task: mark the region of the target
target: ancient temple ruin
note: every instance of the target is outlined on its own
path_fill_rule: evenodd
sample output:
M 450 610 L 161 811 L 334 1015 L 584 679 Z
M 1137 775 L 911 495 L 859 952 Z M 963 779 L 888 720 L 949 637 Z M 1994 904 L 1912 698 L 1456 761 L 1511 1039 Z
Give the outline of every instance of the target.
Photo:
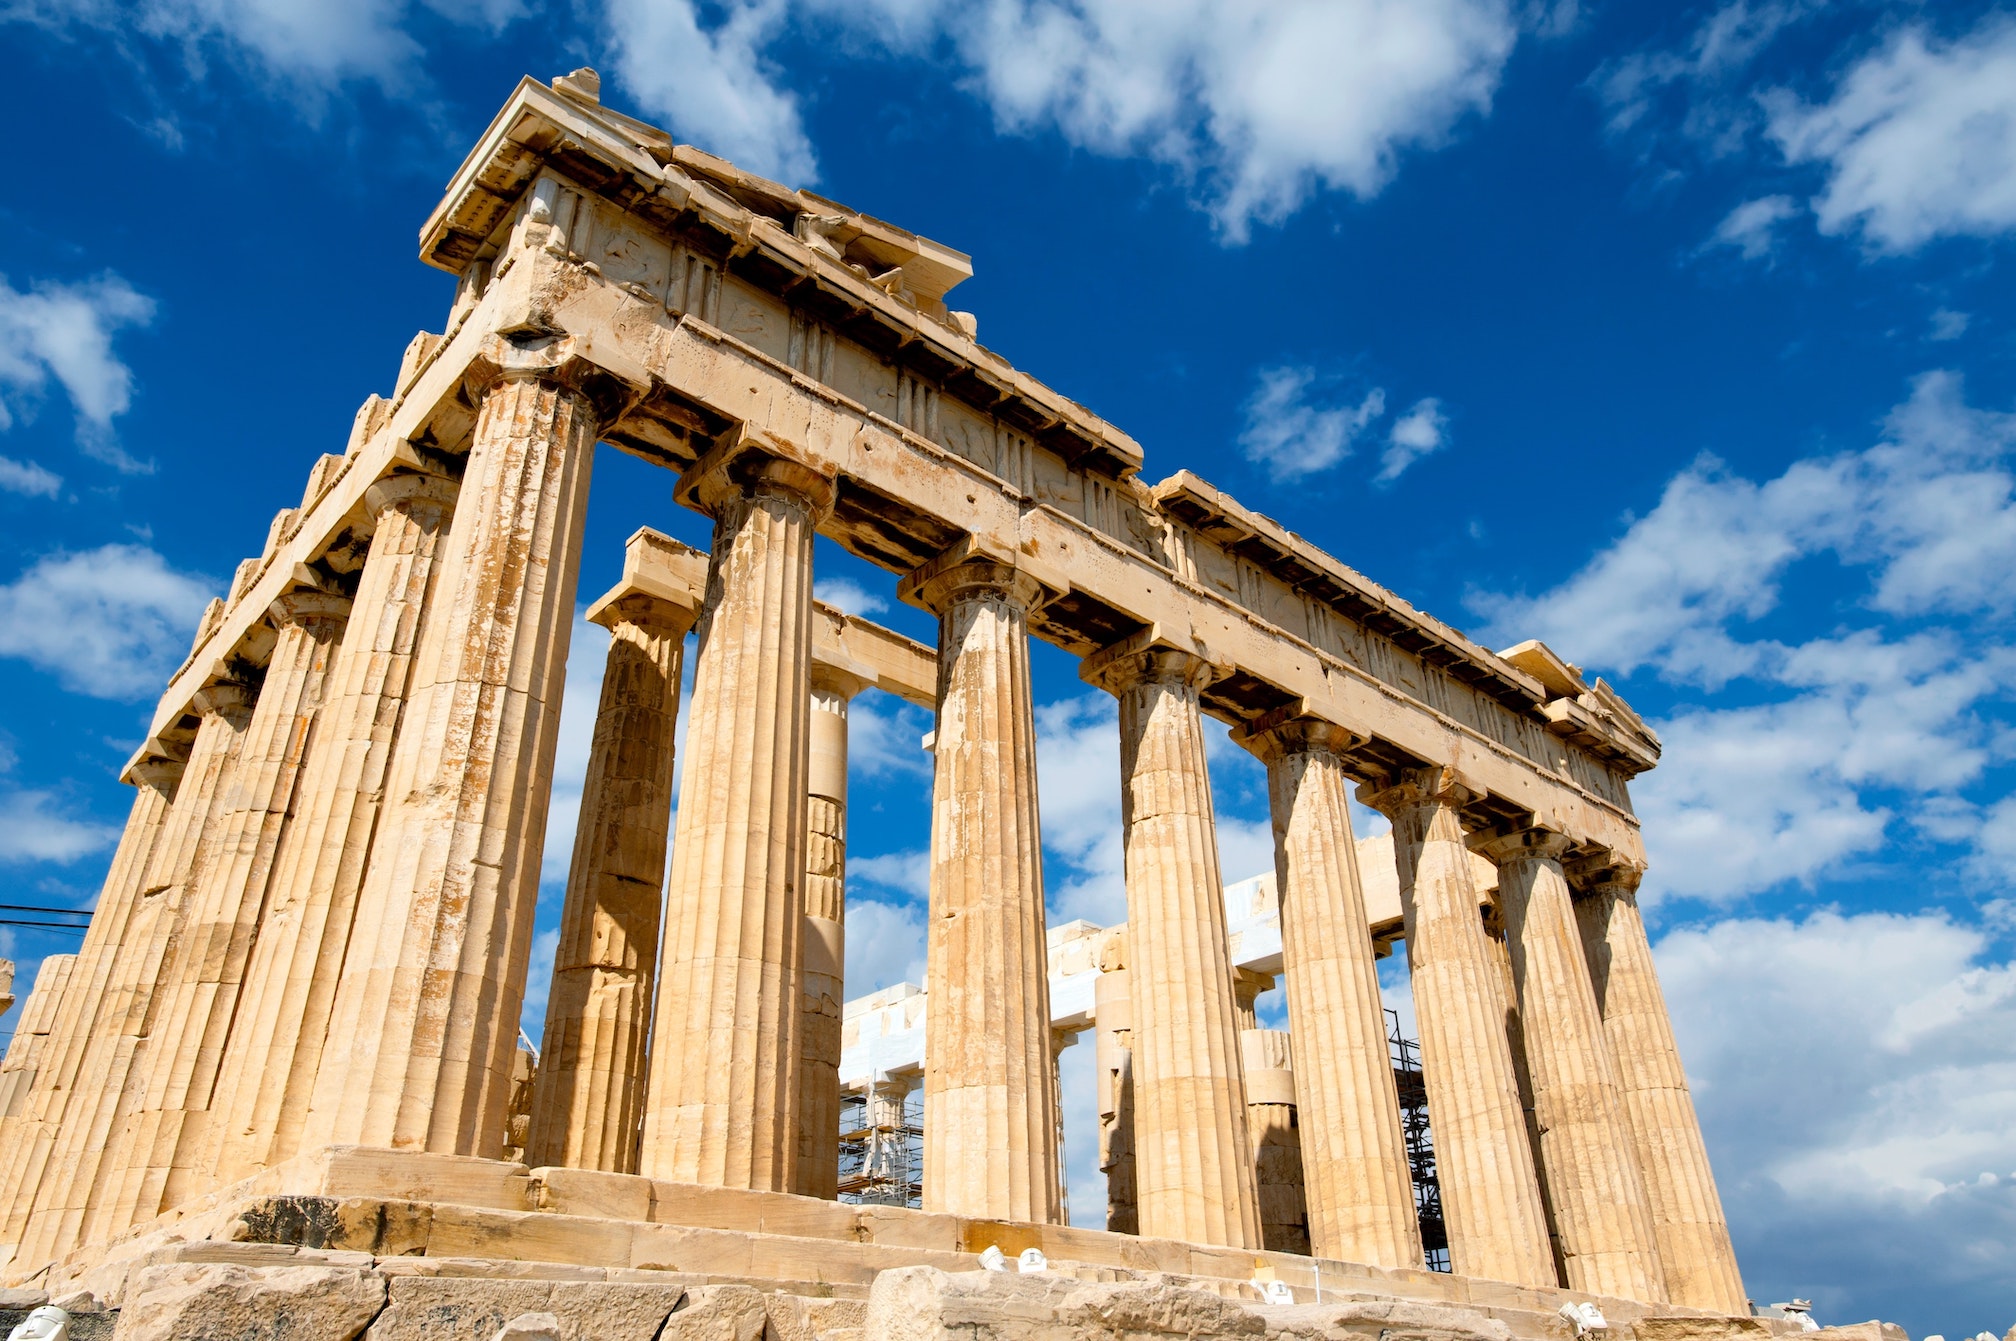
M 1564 1302 L 1597 1300 L 1611 1322 L 1739 1316 L 1755 1332 L 1634 897 L 1645 859 L 1627 783 L 1657 762 L 1658 741 L 1621 698 L 1536 642 L 1492 653 L 1185 470 L 1148 484 L 1140 444 L 978 343 L 976 318 L 946 306 L 968 257 L 826 199 L 760 178 L 601 106 L 592 73 L 517 88 L 421 230 L 421 259 L 460 278 L 444 332 L 414 339 L 388 398 L 372 397 L 205 619 L 125 774 L 135 800 L 82 949 L 45 965 L 9 1067 L 0 1150 L 0 1276 L 124 1296 L 143 1265 L 284 1262 L 362 1273 L 393 1301 L 468 1275 L 654 1289 L 737 1282 L 837 1310 L 898 1267 L 970 1271 L 981 1250 L 1039 1248 L 1057 1273 L 1111 1285 L 1157 1271 L 1232 1299 L 1262 1283 L 1491 1313 L 1528 1336 Z M 590 616 L 612 631 L 537 1076 L 517 1045 L 592 456 L 598 442 L 664 467 L 675 502 L 715 519 L 711 554 L 641 531 Z M 843 969 L 847 702 L 871 686 L 935 710 L 927 983 L 849 1014 Z M 1125 930 L 1045 928 L 1028 640 L 1081 657 L 1083 679 L 1118 699 L 1128 916 Z M 1269 950 L 1242 954 L 1220 877 L 1204 743 L 1208 717 L 1267 765 L 1277 845 Z M 1056 1048 L 1096 1028 L 1117 1209 L 1105 1232 L 1061 1225 Z M 1427 1271 L 1374 958 L 1399 943 L 1409 960 L 1450 1273 Z M 901 597 L 938 617 L 933 649 L 813 602 L 815 534 L 899 576 Z M 921 1126 L 916 1208 L 839 1195 L 843 1097 L 868 1130 Z M 1293 1127 L 1305 1250 L 1271 1248 L 1264 1149 Z M 1284 985 L 1292 1043 L 1253 1038 L 1259 977 Z M 916 1026 L 903 1066 L 869 1057 L 871 1010 Z M 1393 820 L 1364 871 L 1347 801 L 1354 795 Z M 696 633 L 691 701 L 679 702 L 687 634 Z

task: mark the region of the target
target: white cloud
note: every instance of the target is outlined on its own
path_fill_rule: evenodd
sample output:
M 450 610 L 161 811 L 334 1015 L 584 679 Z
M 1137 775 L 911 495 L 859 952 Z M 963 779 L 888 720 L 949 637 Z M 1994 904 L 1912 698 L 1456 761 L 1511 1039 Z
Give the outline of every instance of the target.
M 1818 6 L 1813 0 L 1731 0 L 1703 19 L 1680 48 L 1642 50 L 1606 63 L 1589 81 L 1605 109 L 1607 130 L 1613 137 L 1641 139 L 1649 148 L 1670 133 L 1714 158 L 1739 151 L 1759 117 L 1750 98 L 1730 96 L 1730 87 L 1778 36 Z
M 887 599 L 868 591 L 855 581 L 845 578 L 821 578 L 814 582 L 814 598 L 852 615 L 865 616 L 883 612 L 889 609 Z
M 215 587 L 208 580 L 171 569 L 161 555 L 143 546 L 113 544 L 78 553 L 53 553 L 38 560 L 13 582 L 0 586 L 0 655 L 17 657 L 56 675 L 67 690 L 105 698 L 136 699 L 158 692 L 165 677 L 182 660 L 198 620 Z
M 607 21 L 619 48 L 615 73 L 650 109 L 671 117 L 677 130 L 746 165 L 796 181 L 817 171 L 800 108 L 763 53 L 800 17 L 814 33 L 839 35 L 857 48 L 953 62 L 1005 130 L 1019 134 L 1054 130 L 1073 145 L 1112 157 L 1144 157 L 1166 165 L 1197 193 L 1229 238 L 1242 241 L 1252 224 L 1283 220 L 1319 189 L 1373 196 L 1390 180 L 1402 151 L 1444 144 L 1465 115 L 1486 112 L 1519 29 L 1508 0 L 1298 0 L 1259 7 L 1232 0 L 1183 0 L 1150 6 L 1131 0 L 991 0 L 972 6 L 937 0 L 798 0 L 732 0 L 709 27 L 689 0 L 607 0 Z
M 1960 1336 L 2007 1323 L 2007 1258 L 2016 1236 L 2016 965 L 1991 959 L 1987 934 L 1939 915 L 1818 912 L 1801 921 L 1742 919 L 1668 933 L 1656 948 L 1661 975 L 1751 1292 L 1760 1299 L 1810 1295 L 1827 1323 L 1861 1319 L 1900 1299 L 1938 1298 L 1939 1315 L 1895 1318 L 1917 1335 L 1941 1326 Z
M 1281 366 L 1263 370 L 1244 408 L 1245 425 L 1237 439 L 1247 459 L 1265 466 L 1276 480 L 1291 480 L 1326 469 L 1349 455 L 1356 437 L 1384 412 L 1385 392 L 1374 387 L 1354 405 L 1337 399 L 1335 380 L 1322 377 L 1310 367 Z
M 156 311 L 153 300 L 137 292 L 122 277 L 109 273 L 74 284 L 39 282 L 17 291 L 0 275 L 0 394 L 0 430 L 10 427 L 16 414 L 31 413 L 51 375 L 62 385 L 75 411 L 78 443 L 86 452 L 129 472 L 152 469 L 126 455 L 113 436 L 112 420 L 130 407 L 132 372 L 112 351 L 113 336 L 126 327 L 149 325 Z
M 1960 338 L 1966 332 L 1971 320 L 1970 314 L 1941 307 L 1932 313 L 1930 321 L 1931 328 L 1928 338 L 1936 342 L 1943 342 Z
M 119 828 L 78 818 L 78 807 L 47 790 L 13 790 L 0 793 L 0 863 L 52 862 L 66 864 L 107 847 L 119 837 Z
M 19 462 L 0 456 L 0 490 L 31 496 L 56 497 L 61 489 L 62 478 L 34 462 Z
M 1448 442 L 1448 419 L 1438 398 L 1425 398 L 1417 402 L 1391 428 L 1375 482 L 1389 482 L 1396 479 L 1416 461 L 1445 447 Z
M 1994 236 L 2016 228 L 2016 19 L 1993 12 L 1963 36 L 1945 42 L 1920 25 L 1905 27 L 1846 71 L 1825 103 L 1809 104 L 1782 90 L 1765 95 L 1770 133 L 1790 163 L 1823 166 L 1828 180 L 1813 206 L 1823 233 L 1858 233 L 1875 251 L 1906 252 L 1945 235 Z
M 929 850 L 917 849 L 848 859 L 847 874 L 850 889 L 858 883 L 906 895 L 921 900 L 928 898 L 931 866 Z
M 818 164 L 797 103 L 784 75 L 764 56 L 764 49 L 782 34 L 788 15 L 787 0 L 729 0 L 718 7 L 719 21 L 705 24 L 695 0 L 604 0 L 603 17 L 612 38 L 612 73 L 649 114 L 665 118 L 672 133 L 750 169 L 797 186 L 817 183 Z
M 1538 635 L 1567 657 L 1626 674 L 1642 669 L 1709 691 L 1708 701 L 1680 706 L 1657 725 L 1667 744 L 1661 767 L 1634 787 L 1656 868 L 1652 890 L 1722 900 L 1813 877 L 1883 846 L 1898 818 L 1936 841 L 1986 843 L 1966 794 L 2009 749 L 1992 724 L 2016 674 L 2006 622 L 2016 606 L 2006 575 L 2016 568 L 2016 416 L 1970 408 L 1953 374 L 1922 375 L 1870 448 L 1797 461 L 1776 478 L 1755 484 L 1704 458 L 1669 482 L 1657 506 L 1564 582 L 1537 597 L 1473 596 L 1495 646 Z M 1866 580 L 1854 626 L 1815 634 L 1802 626 L 1805 609 L 1780 613 L 1781 585 L 1794 565 L 1825 557 Z
M 1759 260 L 1771 256 L 1777 248 L 1779 225 L 1798 214 L 1798 207 L 1788 195 L 1772 195 L 1748 201 L 1736 207 L 1720 222 L 1709 239 L 1708 246 L 1734 248 L 1745 260 Z
M 844 972 L 848 998 L 854 999 L 900 982 L 925 983 L 925 910 L 918 904 L 901 904 L 849 896 L 845 914 L 846 943 Z

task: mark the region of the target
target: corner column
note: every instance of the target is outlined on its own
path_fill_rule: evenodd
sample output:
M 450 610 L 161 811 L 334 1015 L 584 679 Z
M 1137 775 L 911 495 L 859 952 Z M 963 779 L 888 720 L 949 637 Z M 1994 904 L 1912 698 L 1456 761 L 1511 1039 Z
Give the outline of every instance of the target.
M 1060 1211 L 1045 923 L 1032 693 L 1028 655 L 1028 619 L 1046 593 L 1037 579 L 1007 563 L 974 554 L 963 544 L 903 579 L 898 594 L 939 616 L 939 702 L 935 728 L 925 1057 L 924 1209 L 981 1218 L 1056 1223 Z
M 561 918 L 537 1073 L 533 1083 L 525 1161 L 531 1167 L 556 1166 L 634 1173 L 647 1081 L 647 1049 L 671 814 L 684 639 L 698 616 L 705 560 L 700 554 L 646 529 L 628 541 L 624 581 L 590 607 L 587 617 L 611 632 Z M 693 581 L 654 581 L 658 569 Z
M 301 772 L 293 817 L 283 833 L 268 906 L 222 1071 L 217 1109 L 223 1135 L 218 1181 L 231 1182 L 297 1154 L 321 1061 L 404 706 L 425 603 L 457 493 L 456 481 L 430 474 L 398 474 L 376 481 L 364 494 L 375 524 L 348 621 L 316 724 L 315 746 Z
M 1480 913 L 1480 901 L 1458 812 L 1473 796 L 1447 768 L 1410 771 L 1386 789 L 1361 789 L 1359 799 L 1392 819 L 1414 1008 L 1421 1038 L 1424 1082 L 1433 1126 L 1441 1194 L 1454 1273 L 1548 1288 L 1558 1285 L 1535 1166 L 1500 1006 L 1502 990 Z
M 1247 1112 L 1265 1249 L 1309 1256 L 1312 1251 L 1302 1130 L 1297 1114 L 1297 1093 L 1290 1033 L 1255 1027 L 1243 1029 L 1240 1038 L 1249 1099 Z
M 1237 1008 L 1198 690 L 1213 678 L 1213 667 L 1193 653 L 1135 637 L 1086 659 L 1080 677 L 1117 696 L 1119 707 L 1130 974 L 1134 1017 L 1135 1144 L 1140 1233 L 1150 1236 L 1240 1248 L 1261 1248 L 1262 1238 L 1238 1036 Z
M 593 451 L 601 424 L 616 416 L 627 391 L 575 353 L 571 337 L 520 344 L 495 336 L 471 366 L 470 389 L 477 411 L 458 507 L 443 551 L 367 873 L 306 1129 L 306 1144 L 353 1143 L 495 1158 L 505 1146 L 525 982 Z
M 1300 1064 L 1294 1068 L 1310 1240 L 1315 1256 L 1387 1267 L 1419 1267 L 1423 1253 L 1350 814 L 1343 752 L 1362 741 L 1333 723 L 1298 715 L 1278 721 L 1265 717 L 1234 736 L 1268 764 L 1289 1022 Z
M 837 1196 L 840 1089 L 839 1075 L 844 1009 L 846 827 L 849 705 L 868 683 L 858 675 L 814 661 L 811 672 L 808 790 L 808 832 L 801 1012 L 799 1150 L 795 1192 L 830 1200 Z
M 1664 1301 L 1666 1288 L 1642 1181 L 1560 857 L 1573 845 L 1565 836 L 1530 827 L 1477 842 L 1477 850 L 1499 866 L 1501 906 L 1527 1052 L 1544 1175 L 1569 1288 L 1649 1302 Z
M 699 621 L 696 672 L 669 885 L 639 1172 L 663 1180 L 778 1191 L 792 1191 L 798 1152 L 799 1052 L 805 897 L 812 561 L 815 527 L 833 503 L 833 482 L 780 442 L 748 433 L 713 450 L 680 479 L 676 497 L 717 519 L 705 608 Z
M 1636 1152 L 1670 1300 L 1678 1305 L 1744 1316 L 1747 1298 L 1636 898 L 1642 870 L 1631 864 L 1609 862 L 1570 872 L 1581 877 L 1583 892 L 1574 905 L 1582 943 Z

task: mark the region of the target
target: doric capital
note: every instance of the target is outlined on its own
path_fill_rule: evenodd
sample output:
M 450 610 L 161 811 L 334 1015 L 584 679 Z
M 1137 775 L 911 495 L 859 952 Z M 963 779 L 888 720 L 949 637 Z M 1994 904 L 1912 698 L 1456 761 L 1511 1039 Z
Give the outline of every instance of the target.
M 994 598 L 1017 606 L 1026 614 L 1062 594 L 1014 561 L 1013 555 L 998 555 L 984 550 L 968 536 L 906 576 L 898 584 L 898 599 L 941 615 L 959 602 Z
M 681 636 L 696 622 L 704 603 L 707 581 L 708 555 L 646 526 L 631 535 L 626 542 L 622 580 L 589 606 L 585 617 L 611 630 L 625 622 Z
M 1309 712 L 1305 703 L 1299 700 L 1267 713 L 1233 730 L 1231 734 L 1233 740 L 1270 765 L 1295 754 L 1325 752 L 1342 756 L 1366 741 L 1366 737 Z
M 1472 849 L 1501 867 L 1518 861 L 1541 860 L 1557 862 L 1576 845 L 1568 836 L 1535 826 L 1510 830 L 1486 831 L 1472 836 L 1469 842 Z
M 1357 789 L 1359 802 L 1392 817 L 1401 812 L 1425 805 L 1458 810 L 1483 796 L 1485 790 L 1471 782 L 1455 769 L 1446 765 L 1401 770 L 1384 785 L 1368 784 Z
M 1577 898 L 1605 895 L 1634 899 L 1646 869 L 1642 863 L 1613 853 L 1604 852 L 1564 862 L 1564 871 Z
M 811 690 L 816 695 L 830 695 L 848 701 L 876 683 L 874 677 L 862 668 L 841 666 L 822 661 L 815 654 L 810 673 Z
M 532 331 L 517 331 L 488 337 L 471 359 L 464 379 L 470 402 L 479 406 L 491 388 L 505 381 L 530 380 L 570 390 L 586 399 L 593 408 L 599 425 L 610 425 L 649 390 L 650 374 L 642 368 L 612 367 L 606 357 L 591 356 L 586 342 L 570 335 Z
M 213 680 L 196 691 L 192 698 L 193 706 L 205 716 L 217 715 L 230 720 L 242 721 L 248 718 L 257 696 L 248 685 L 236 680 Z
M 277 629 L 318 620 L 347 620 L 352 604 L 350 598 L 337 593 L 301 588 L 288 591 L 274 600 L 268 609 Z
M 1198 690 L 1225 676 L 1226 670 L 1198 651 L 1179 645 L 1152 625 L 1083 659 L 1079 678 L 1118 696 L 1142 684 L 1165 684 Z
M 381 519 L 392 511 L 412 512 L 425 508 L 438 508 L 445 512 L 453 508 L 459 492 L 459 481 L 440 475 L 402 472 L 385 476 L 369 486 L 365 492 L 366 505 L 374 519 Z
M 186 764 L 186 759 L 148 752 L 143 748 L 142 752 L 129 761 L 121 776 L 121 781 L 134 786 L 146 786 L 171 795 L 178 785 Z
M 782 497 L 807 508 L 816 522 L 830 512 L 834 502 L 835 482 L 831 469 L 811 461 L 797 446 L 766 432 L 743 426 L 723 439 L 680 476 L 673 495 L 678 503 L 717 517 L 733 502 L 743 498 Z

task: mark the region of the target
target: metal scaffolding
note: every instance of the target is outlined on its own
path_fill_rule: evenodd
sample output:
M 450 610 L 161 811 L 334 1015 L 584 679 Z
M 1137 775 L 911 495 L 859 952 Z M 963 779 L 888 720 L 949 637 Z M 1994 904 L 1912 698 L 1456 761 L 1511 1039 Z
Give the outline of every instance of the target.
M 1397 1013 L 1388 1008 L 1389 1045 L 1426 1262 L 1428 1269 L 1447 1273 L 1450 1269 L 1447 1235 L 1443 1217 L 1425 1086 L 1421 1069 L 1418 1042 L 1402 1035 Z
M 903 1206 L 922 1209 L 921 1190 L 923 1096 L 920 1085 L 902 1099 L 899 1122 L 870 1122 L 869 1099 L 865 1094 L 843 1093 L 839 1118 L 838 1200 L 856 1204 Z

